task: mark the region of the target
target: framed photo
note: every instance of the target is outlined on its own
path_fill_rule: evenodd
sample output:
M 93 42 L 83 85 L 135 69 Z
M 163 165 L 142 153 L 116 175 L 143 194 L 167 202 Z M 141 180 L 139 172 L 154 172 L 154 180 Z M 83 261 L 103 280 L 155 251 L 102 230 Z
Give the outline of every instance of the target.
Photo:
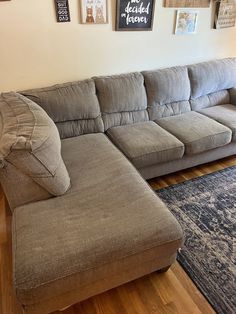
M 192 34 L 196 33 L 197 22 L 198 18 L 198 11 L 194 10 L 188 10 L 184 9 L 182 10 L 177 10 L 176 18 L 175 33 L 175 34 L 179 35 Z
M 206 8 L 210 6 L 210 0 L 165 0 L 164 2 L 164 6 L 166 7 L 170 7 L 181 8 L 179 7 L 186 8 Z
M 55 0 L 56 12 L 57 18 L 57 22 L 70 22 L 70 16 L 69 5 L 68 0 Z
M 155 4 L 155 0 L 117 0 L 116 23 L 116 31 L 148 31 L 152 30 L 153 21 L 153 17 Z
M 216 8 L 214 22 L 214 28 L 217 29 L 232 27 L 234 27 L 236 23 L 236 2 L 233 0 L 221 0 L 220 2 L 216 2 Z
M 108 23 L 107 4 L 107 0 L 80 0 L 81 20 L 82 24 L 104 24 Z

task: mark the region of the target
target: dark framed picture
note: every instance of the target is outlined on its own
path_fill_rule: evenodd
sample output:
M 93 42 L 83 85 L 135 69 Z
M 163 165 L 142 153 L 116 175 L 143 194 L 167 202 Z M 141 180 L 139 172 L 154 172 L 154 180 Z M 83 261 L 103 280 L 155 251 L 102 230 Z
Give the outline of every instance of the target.
M 155 6 L 155 0 L 117 0 L 116 23 L 116 31 L 148 31 L 152 30 L 154 10 Z
M 57 22 L 70 22 L 70 18 L 69 5 L 68 0 L 55 0 L 56 12 L 57 18 Z

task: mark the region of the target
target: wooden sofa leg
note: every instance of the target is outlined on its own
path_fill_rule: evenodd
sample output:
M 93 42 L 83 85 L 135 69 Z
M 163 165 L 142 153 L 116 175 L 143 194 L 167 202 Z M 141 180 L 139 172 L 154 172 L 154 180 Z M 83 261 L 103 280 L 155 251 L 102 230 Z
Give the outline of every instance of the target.
M 169 266 L 164 267 L 157 271 L 157 273 L 164 273 L 168 271 L 168 270 L 171 266 L 172 265 L 167 265 Z

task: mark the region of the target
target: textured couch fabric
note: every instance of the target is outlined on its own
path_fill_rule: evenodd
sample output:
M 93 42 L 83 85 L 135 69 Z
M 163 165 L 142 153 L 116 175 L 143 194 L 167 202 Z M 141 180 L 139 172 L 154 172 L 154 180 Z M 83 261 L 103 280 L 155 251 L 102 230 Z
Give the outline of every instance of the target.
M 103 278 L 108 279 L 116 274 L 118 269 L 121 273 L 155 259 L 158 266 L 162 268 L 160 254 L 166 257 L 166 265 L 172 262 L 167 256 L 172 257 L 181 244 L 183 239 L 182 231 L 176 220 L 124 156 L 110 142 L 104 134 L 91 134 L 62 141 L 62 154 L 72 181 L 72 188 L 64 196 L 19 207 L 14 213 L 13 231 L 14 245 L 14 278 L 17 295 L 23 304 L 35 303 L 77 288 L 82 290 L 84 286 Z
M 236 79 L 236 58 L 225 58 L 227 59 L 208 61 L 210 62 L 204 62 L 188 66 L 188 70 L 191 86 L 191 98 L 193 99 L 219 91 L 235 87 Z
M 192 110 L 197 111 L 205 108 L 210 107 L 227 104 L 231 103 L 230 94 L 228 90 L 222 90 L 217 92 L 216 92 L 206 95 L 200 96 L 200 97 L 195 99 L 191 99 L 190 102 Z
M 87 80 L 55 85 L 50 87 L 21 91 L 20 93 L 39 104 L 48 114 L 57 125 L 61 138 L 65 138 L 91 133 L 103 132 L 104 128 L 101 116 L 100 109 L 96 93 L 94 81 L 90 79 Z
M 144 81 L 143 77 L 141 73 L 132 73 L 128 74 L 103 77 L 94 77 L 99 101 L 99 103 L 101 108 L 102 116 L 104 122 L 105 130 L 109 129 L 110 127 L 129 124 L 146 121 L 149 120 L 147 109 L 147 98 L 145 89 L 144 85 Z
M 203 110 L 199 110 L 199 112 L 215 120 L 231 129 L 233 135 L 232 137 L 232 141 L 236 142 L 236 107 L 235 105 L 227 104 L 229 105 L 214 106 L 216 107 L 201 109 Z
M 164 118 L 156 120 L 156 123 L 177 137 L 180 141 L 184 143 L 185 147 L 185 154 L 195 154 L 216 148 L 222 146 L 229 144 L 231 141 L 232 135 L 232 131 L 228 128 L 207 117 L 196 112 L 191 112 L 176 116 Z
M 17 297 L 24 307 L 25 313 L 40 314 L 54 311 L 141 276 L 170 265 L 175 260 L 177 249 L 182 245 L 183 235 L 179 224 L 133 166 L 147 179 L 231 155 L 236 153 L 236 116 L 236 57 L 189 66 L 103 77 L 22 92 L 28 99 L 16 93 L 2 94 L 0 102 L 0 147 L 1 159 L 0 180 L 12 208 L 16 207 L 13 213 L 13 230 L 14 280 Z M 54 124 L 46 112 L 54 121 L 60 133 L 62 141 Z
M 230 103 L 236 106 L 236 86 L 235 88 L 231 88 L 229 91 L 230 97 Z
M 11 207 L 15 207 L 32 198 L 37 200 L 38 196 L 34 196 L 35 190 L 40 190 L 40 195 L 43 189 L 38 189 L 37 185 L 39 185 L 49 193 L 43 193 L 42 198 L 46 198 L 47 194 L 56 195 L 64 194 L 68 189 L 70 185 L 70 179 L 61 156 L 61 143 L 57 128 L 53 122 L 42 108 L 27 98 L 17 93 L 11 92 L 2 94 L 0 100 L 0 108 L 2 124 L 0 147 L 0 155 L 3 165 L 2 171 L 5 183 L 8 178 L 7 173 L 13 171 L 14 167 L 23 173 L 22 179 L 18 183 L 26 182 L 25 176 L 27 176 L 35 182 L 31 188 L 28 183 L 28 200 L 24 199 L 17 193 L 18 197 L 8 198 Z M 9 176 L 9 180 L 8 184 L 12 183 L 13 177 Z M 8 195 L 8 191 L 3 184 L 6 195 Z M 11 169 L 7 169 L 9 166 Z
M 189 82 L 187 67 L 173 67 L 171 68 L 164 69 L 153 71 L 147 71 L 143 73 L 145 80 L 145 86 L 147 91 L 148 101 L 148 110 L 151 121 L 159 118 L 164 117 L 175 115 L 187 112 L 191 110 L 189 101 L 190 95 L 190 80 Z
M 184 145 L 176 138 L 153 122 L 149 120 L 149 122 L 138 123 L 130 125 L 116 127 L 110 128 L 107 132 L 108 136 L 112 141 L 126 156 L 137 168 L 148 166 L 154 164 L 165 162 L 183 157 L 184 151 Z

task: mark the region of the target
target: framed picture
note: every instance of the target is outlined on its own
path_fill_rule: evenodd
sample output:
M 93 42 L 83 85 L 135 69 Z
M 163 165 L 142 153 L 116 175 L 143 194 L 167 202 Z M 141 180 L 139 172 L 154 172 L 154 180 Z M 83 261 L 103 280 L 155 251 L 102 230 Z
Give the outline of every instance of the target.
M 236 2 L 233 0 L 221 0 L 220 2 L 216 2 L 216 8 L 214 22 L 214 28 L 217 29 L 232 27 L 234 27 L 236 22 Z
M 57 18 L 57 22 L 70 22 L 70 16 L 69 5 L 68 0 L 55 0 L 56 12 Z
M 177 10 L 176 19 L 175 34 L 179 35 L 190 34 L 196 33 L 197 22 L 198 18 L 198 11 L 192 10 L 188 10 L 182 9 L 184 10 Z
M 164 2 L 164 6 L 166 7 L 170 7 L 181 8 L 179 7 L 186 8 L 190 7 L 193 8 L 206 8 L 210 6 L 210 0 L 165 0 Z
M 81 20 L 82 24 L 104 24 L 108 23 L 107 4 L 107 0 L 80 0 Z
M 117 0 L 116 24 L 116 31 L 148 31 L 152 30 L 153 21 L 153 17 L 155 4 L 155 0 Z

